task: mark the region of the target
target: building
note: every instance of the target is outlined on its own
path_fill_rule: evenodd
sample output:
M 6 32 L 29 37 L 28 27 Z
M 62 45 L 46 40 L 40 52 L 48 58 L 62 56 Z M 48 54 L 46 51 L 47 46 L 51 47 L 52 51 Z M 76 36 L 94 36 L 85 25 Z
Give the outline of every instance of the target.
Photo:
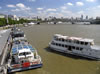
M 13 20 L 17 20 L 18 22 L 19 18 L 15 15 L 8 15 L 8 18 L 11 18 Z
M 0 13 L 0 18 L 5 18 L 6 16 L 7 15 L 1 14 Z
M 81 20 L 83 20 L 83 15 L 81 15 Z
M 86 16 L 86 20 L 88 20 L 88 16 Z

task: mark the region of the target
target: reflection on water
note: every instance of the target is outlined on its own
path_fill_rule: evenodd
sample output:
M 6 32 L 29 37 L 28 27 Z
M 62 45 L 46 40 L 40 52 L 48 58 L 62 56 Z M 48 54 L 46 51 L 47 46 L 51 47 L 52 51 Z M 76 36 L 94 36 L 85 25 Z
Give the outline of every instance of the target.
M 96 25 L 49 25 L 43 24 L 45 25 L 41 24 L 43 25 L 34 25 L 36 26 L 22 28 L 26 34 L 28 41 L 34 46 L 35 46 L 38 51 L 39 55 L 42 57 L 43 63 L 43 67 L 41 68 L 29 70 L 28 71 L 18 72 L 15 74 L 100 74 L 100 62 L 98 61 L 93 61 L 83 58 L 82 58 L 75 56 L 75 57 L 71 55 L 59 53 L 59 52 L 52 51 L 46 47 L 48 47 L 48 44 L 51 40 L 54 34 L 56 34 L 56 33 L 65 35 L 69 36 L 73 36 L 86 38 L 90 38 L 95 39 L 95 44 L 100 45 L 100 33 L 99 35 L 100 30 L 100 26 Z

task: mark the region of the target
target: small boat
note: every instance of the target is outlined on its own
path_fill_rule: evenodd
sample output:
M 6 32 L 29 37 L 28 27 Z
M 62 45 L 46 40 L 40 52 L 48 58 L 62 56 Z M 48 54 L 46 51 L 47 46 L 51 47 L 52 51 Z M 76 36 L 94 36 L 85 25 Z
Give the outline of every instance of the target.
M 49 44 L 49 47 L 53 49 L 51 50 L 54 50 L 65 53 L 70 54 L 71 54 L 84 57 L 92 59 L 100 60 L 100 46 L 94 45 L 94 40 L 92 39 L 84 38 L 74 37 L 64 36 L 59 34 L 55 34 L 52 40 Z

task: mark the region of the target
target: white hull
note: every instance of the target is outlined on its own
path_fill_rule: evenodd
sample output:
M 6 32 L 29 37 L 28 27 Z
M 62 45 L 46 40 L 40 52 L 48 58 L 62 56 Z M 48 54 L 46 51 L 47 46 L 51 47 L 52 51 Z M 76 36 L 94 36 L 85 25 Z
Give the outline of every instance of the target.
M 59 49 L 51 47 L 50 47 L 52 50 L 60 52 L 69 54 L 79 56 L 87 58 L 92 59 L 100 60 L 100 58 L 88 55 L 85 55 L 80 53 L 70 52 Z

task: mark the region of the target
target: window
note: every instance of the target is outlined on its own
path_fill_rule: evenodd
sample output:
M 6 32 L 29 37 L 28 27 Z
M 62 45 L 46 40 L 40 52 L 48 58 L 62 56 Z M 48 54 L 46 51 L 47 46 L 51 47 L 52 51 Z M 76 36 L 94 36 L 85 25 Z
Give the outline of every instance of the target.
M 67 47 L 69 46 L 65 45 L 66 48 L 69 48 Z
M 76 47 L 76 50 L 79 50 L 79 47 Z
M 68 42 L 71 42 L 71 40 L 68 40 Z
M 63 43 L 62 46 L 63 47 L 64 47 Z
M 85 42 L 81 42 L 82 46 L 84 43 Z
M 56 43 L 56 46 L 58 46 L 58 43 Z
M 77 44 L 79 44 L 79 41 L 76 41 Z
M 58 38 L 57 38 L 54 40 L 58 41 Z
M 80 50 L 83 50 L 83 48 L 80 48 Z
M 61 44 L 58 45 L 61 46 Z
M 65 41 L 68 42 L 68 40 Z
M 85 42 L 85 45 L 88 45 L 88 42 Z
M 73 49 L 75 49 L 75 46 L 72 46 Z
M 63 42 L 66 40 L 62 39 Z
M 59 40 L 60 41 L 61 41 L 60 37 Z

